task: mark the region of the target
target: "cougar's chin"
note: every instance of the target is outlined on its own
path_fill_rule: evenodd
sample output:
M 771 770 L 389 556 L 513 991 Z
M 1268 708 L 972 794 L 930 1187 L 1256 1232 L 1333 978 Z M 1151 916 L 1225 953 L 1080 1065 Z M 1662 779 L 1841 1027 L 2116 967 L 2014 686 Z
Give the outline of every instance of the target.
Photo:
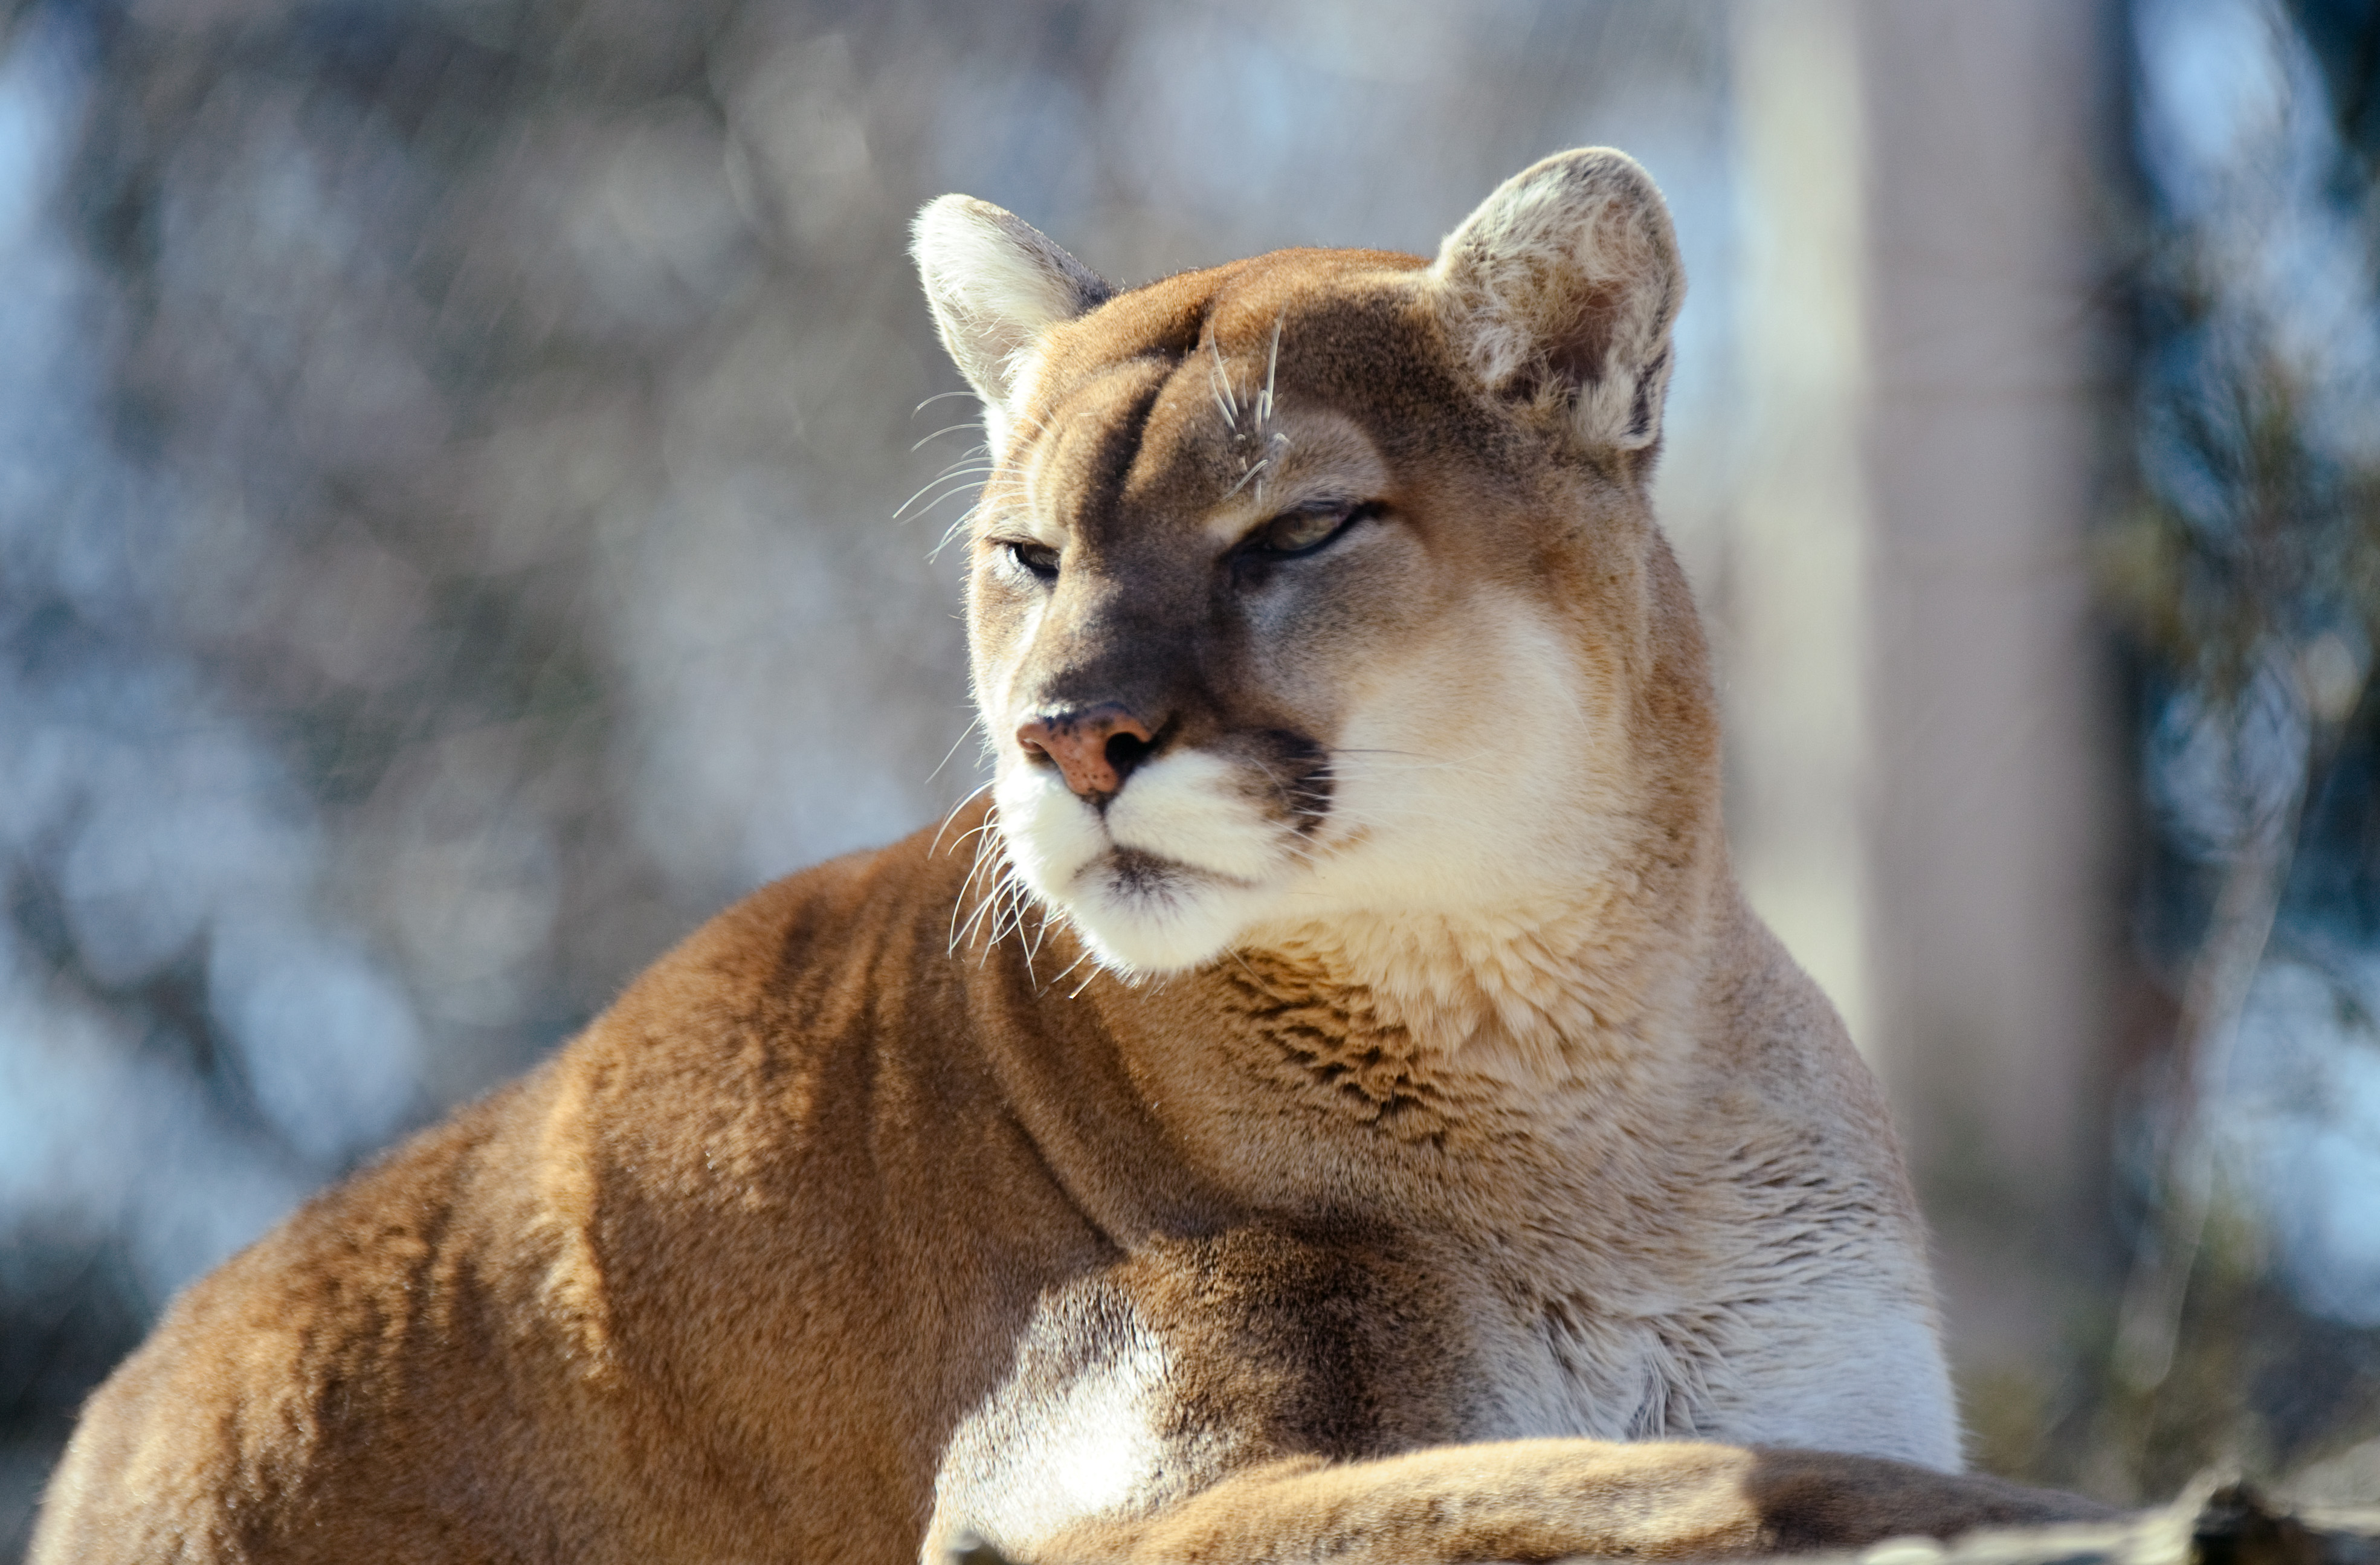
M 1151 976 L 1187 970 L 1223 954 L 1251 920 L 1264 899 L 1260 892 L 1197 868 L 1135 850 L 1118 848 L 1084 867 L 1059 903 L 1101 964 L 1126 976 Z
M 1070 794 L 1052 773 L 1038 768 L 1014 767 L 995 787 L 1000 831 L 1017 876 L 1042 903 L 1064 914 L 1101 964 L 1125 975 L 1155 975 L 1188 969 L 1220 955 L 1274 901 L 1268 884 L 1287 860 L 1276 829 L 1255 814 L 1232 787 L 1228 765 L 1194 754 L 1162 758 L 1139 769 L 1103 814 Z

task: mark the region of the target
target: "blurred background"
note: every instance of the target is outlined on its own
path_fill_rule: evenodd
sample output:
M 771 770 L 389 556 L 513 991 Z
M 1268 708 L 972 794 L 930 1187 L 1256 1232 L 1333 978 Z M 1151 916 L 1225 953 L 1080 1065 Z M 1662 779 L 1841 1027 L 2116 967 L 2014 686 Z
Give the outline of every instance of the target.
M 1635 152 L 1668 189 L 1692 274 L 1659 497 L 1712 628 L 1729 716 L 1731 830 L 1752 896 L 1837 998 L 1893 1095 L 1931 1215 L 1974 1458 L 1994 1470 L 2134 1500 L 2225 1463 L 2323 1494 L 2380 1499 L 2380 710 L 2368 679 L 2380 606 L 2380 0 L 0 0 L 0 1554 L 15 1550 L 77 1403 L 180 1287 L 360 1158 L 541 1057 L 710 910 L 787 869 L 925 823 L 976 784 L 953 560 L 930 550 L 968 498 L 950 471 L 977 438 L 903 255 L 908 214 L 951 188 L 1006 204 L 1123 283 L 1291 243 L 1430 249 L 1498 180 L 1552 150 L 1606 141 Z

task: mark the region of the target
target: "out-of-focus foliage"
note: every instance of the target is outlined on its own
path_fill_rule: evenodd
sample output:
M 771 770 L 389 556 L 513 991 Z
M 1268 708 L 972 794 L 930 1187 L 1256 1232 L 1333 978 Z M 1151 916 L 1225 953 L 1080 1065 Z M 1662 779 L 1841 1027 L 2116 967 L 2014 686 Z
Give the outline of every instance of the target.
M 2138 943 L 2171 1004 L 2139 1065 L 2115 1172 L 2132 1266 L 2119 1311 L 2081 1331 L 2085 1365 L 2060 1438 L 2024 1464 L 2115 1493 L 2160 1494 L 2210 1462 L 2283 1472 L 2380 1427 L 2380 707 L 2370 674 L 2380 627 L 2380 169 L 2372 160 L 2380 8 L 2352 0 L 2135 0 L 2136 133 L 2148 211 L 2144 256 L 2137 271 L 2136 491 L 2100 540 L 2104 583 L 2134 656 L 2146 825 Z
M 2380 21 L 2380 0 L 2288 0 L 2289 8 L 2323 68 L 2329 100 L 2342 142 L 2367 161 L 2367 176 L 2373 161 L 2380 160 L 2380 48 L 2374 42 Z
M 78 1401 L 177 1287 L 358 1158 L 540 1057 L 696 920 L 762 879 L 926 823 L 974 784 L 953 564 L 928 553 L 960 505 L 974 414 L 942 364 L 903 252 L 917 205 L 953 188 L 1010 205 L 1124 282 L 1292 242 L 1428 247 L 1500 178 L 1553 149 L 1603 140 L 1637 151 L 1669 187 L 1706 297 L 1687 330 L 1672 427 L 1688 469 L 1714 394 L 1728 307 L 1723 16 L 1688 8 L 1507 0 L 1483 5 L 1010 0 L 858 6 L 806 0 L 59 0 L 19 6 L 0 68 L 0 1541 L 13 1535 Z

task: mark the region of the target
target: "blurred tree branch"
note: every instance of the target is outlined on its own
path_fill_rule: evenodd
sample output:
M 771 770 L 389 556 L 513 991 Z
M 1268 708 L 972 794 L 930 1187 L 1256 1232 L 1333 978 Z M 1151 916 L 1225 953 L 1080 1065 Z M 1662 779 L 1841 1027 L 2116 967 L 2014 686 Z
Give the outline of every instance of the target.
M 2183 1429 L 2223 1429 L 2238 1417 L 2204 1405 L 2216 1380 L 2242 1373 L 2226 1343 L 2189 1341 L 2228 1316 L 2227 1308 L 2192 1309 L 2190 1294 L 2220 1268 L 2259 1265 L 2246 1255 L 2209 1257 L 2211 1228 L 2227 1209 L 2222 1153 L 2234 1110 L 2228 1095 L 2243 1014 L 2289 903 L 2293 871 L 2328 821 L 2314 818 L 2347 735 L 2371 727 L 2370 669 L 2380 637 L 2380 453 L 2350 427 L 2369 418 L 2369 391 L 2343 383 L 2339 343 L 2313 340 L 2272 280 L 2277 215 L 2288 210 L 2275 147 L 2235 149 L 2208 191 L 2155 191 L 2154 241 L 2137 271 L 2143 336 L 2134 417 L 2140 446 L 2137 497 L 2100 538 L 2103 597 L 2150 671 L 2148 722 L 2199 756 L 2187 819 L 2161 822 L 2167 843 L 2204 872 L 2183 883 L 2212 888 L 2180 969 L 2180 1005 L 2151 1110 L 2141 1220 L 2114 1334 L 2109 1403 L 2096 1421 L 2102 1462 L 2119 1462 L 2136 1488 L 2176 1453 L 2154 1449 Z M 2380 38 L 2380 7 L 2367 0 L 2293 0 L 2276 57 L 2310 44 L 2325 68 L 2341 139 L 2314 201 L 2345 215 L 2367 278 L 2376 259 L 2369 94 Z M 2288 124 L 2295 101 L 2282 104 L 2271 125 Z M 2374 313 L 2368 286 L 2356 308 Z

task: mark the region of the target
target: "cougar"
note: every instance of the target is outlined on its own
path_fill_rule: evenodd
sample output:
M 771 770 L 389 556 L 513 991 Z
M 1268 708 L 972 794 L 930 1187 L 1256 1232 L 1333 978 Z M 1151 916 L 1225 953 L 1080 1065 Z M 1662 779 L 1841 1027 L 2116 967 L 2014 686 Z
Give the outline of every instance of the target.
M 361 1171 L 189 1290 L 88 1406 L 42 1514 L 36 1561 L 905 1561 L 978 1542 L 1015 1560 L 1447 1561 L 1753 1554 L 2092 1514 L 2089 1503 L 1963 1474 L 1920 1223 L 1882 1100 L 1828 1001 L 1745 905 L 1727 866 L 1711 681 L 1694 603 L 1647 499 L 1684 280 L 1662 198 L 1627 156 L 1595 149 L 1548 158 L 1499 188 L 1429 258 L 1376 251 L 1288 250 L 1119 291 L 1009 212 L 956 196 L 924 209 L 914 247 L 941 336 L 984 407 L 992 470 L 965 528 L 973 684 L 996 781 L 941 826 L 771 885 L 698 930 L 543 1068 Z

